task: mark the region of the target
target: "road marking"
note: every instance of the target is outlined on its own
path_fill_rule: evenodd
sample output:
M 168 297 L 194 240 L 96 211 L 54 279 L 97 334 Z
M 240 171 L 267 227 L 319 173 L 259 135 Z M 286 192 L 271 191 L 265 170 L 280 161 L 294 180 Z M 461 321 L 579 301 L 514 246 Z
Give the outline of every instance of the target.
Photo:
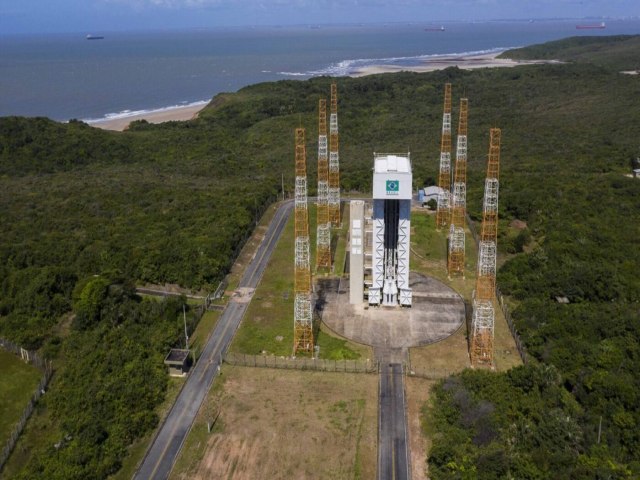
M 183 416 L 184 416 L 185 410 L 183 410 L 178 418 L 178 420 L 171 433 L 164 449 L 159 457 L 159 459 L 151 473 L 150 479 L 153 479 L 168 449 L 175 434 L 175 432 L 181 421 Z
M 225 340 L 230 328 L 239 326 L 246 311 L 249 302 L 241 305 L 233 302 L 229 302 L 223 313 L 223 317 L 229 309 L 229 318 L 218 324 L 212 333 L 213 336 L 219 326 L 222 330 L 214 341 L 213 346 L 209 349 L 209 343 L 205 346 L 205 350 L 210 350 L 209 358 L 200 359 L 193 372 L 202 364 L 203 371 L 198 380 L 200 383 L 210 371 L 213 365 L 212 361 L 218 352 L 221 357 L 224 352 L 224 341 L 228 347 L 232 338 Z M 276 211 L 275 223 L 269 223 L 273 227 L 269 236 L 269 228 L 258 248 L 261 253 L 258 260 L 252 259 L 239 283 L 240 286 L 246 286 L 253 282 L 255 277 L 259 270 L 266 270 L 267 265 L 261 266 L 266 254 L 271 251 L 285 227 L 291 212 L 292 203 L 286 203 Z M 173 421 L 173 427 L 169 435 L 165 446 L 156 462 L 149 478 L 154 478 L 175 436 L 177 430 L 181 425 L 187 410 L 186 407 L 178 416 L 177 420 Z M 194 397 L 200 393 L 197 384 L 189 388 L 190 394 L 183 390 L 185 396 L 191 397 L 184 402 L 188 404 L 193 401 Z M 172 412 L 177 405 L 181 395 L 179 395 L 154 440 L 158 440 L 163 427 L 167 425 Z M 175 461 L 181 450 L 183 444 L 196 416 L 194 416 L 185 435 L 176 452 L 176 458 L 172 459 L 171 471 Z M 200 402 L 199 409 L 215 377 L 215 371 L 211 377 L 211 381 L 204 392 L 202 401 Z M 154 441 L 145 454 L 144 463 L 156 442 Z M 260 281 L 260 277 L 255 281 L 256 285 Z M 139 477 L 139 469 L 134 476 Z M 240 319 L 235 318 L 241 312 Z M 240 305 L 237 307 L 231 305 Z
M 271 235 L 270 235 L 266 244 L 258 260 L 245 285 L 245 286 L 257 286 L 258 281 L 259 283 L 259 278 L 255 281 L 255 285 L 254 285 L 254 277 L 259 270 L 259 266 L 262 261 L 267 253 L 271 250 L 271 244 L 279 237 L 278 230 L 280 230 L 280 226 L 288 220 L 289 214 L 290 206 L 285 206 L 282 210 L 277 213 L 282 213 L 277 220 Z M 282 232 L 283 228 L 280 232 L 280 235 Z M 266 264 L 264 269 L 266 270 Z
M 407 469 L 406 476 L 407 480 L 411 478 L 410 466 L 409 457 L 409 451 L 410 445 L 409 445 L 407 436 L 408 434 L 408 428 L 406 414 L 405 393 L 404 384 L 404 378 L 401 366 L 401 371 L 402 397 L 402 406 L 403 420 L 402 418 L 405 441 L 405 464 Z

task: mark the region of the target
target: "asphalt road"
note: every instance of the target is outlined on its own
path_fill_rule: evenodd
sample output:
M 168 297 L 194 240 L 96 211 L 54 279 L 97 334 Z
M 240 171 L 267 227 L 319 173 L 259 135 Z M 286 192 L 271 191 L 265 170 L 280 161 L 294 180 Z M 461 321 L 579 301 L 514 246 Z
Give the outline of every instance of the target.
M 194 367 L 168 415 L 149 448 L 142 463 L 133 478 L 142 480 L 151 479 L 167 479 L 198 411 L 218 372 L 218 367 L 237 329 L 249 303 L 251 293 L 246 293 L 244 297 L 234 298 L 229 301 L 206 345 L 198 362 Z M 293 201 L 288 201 L 280 206 L 268 227 L 266 234 L 255 255 L 249 264 L 239 284 L 240 288 L 255 289 L 259 282 L 280 236 L 293 209 Z
M 380 366 L 379 393 L 379 432 L 378 455 L 378 480 L 410 480 L 405 409 L 403 366 L 399 363 L 390 363 L 386 361 L 381 361 Z

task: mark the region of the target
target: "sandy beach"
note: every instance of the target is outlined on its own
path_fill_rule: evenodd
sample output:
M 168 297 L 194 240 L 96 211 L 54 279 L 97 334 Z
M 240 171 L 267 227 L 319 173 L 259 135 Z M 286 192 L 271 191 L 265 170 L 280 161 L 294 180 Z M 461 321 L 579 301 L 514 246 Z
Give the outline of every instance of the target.
M 92 126 L 108 130 L 121 131 L 125 130 L 131 122 L 144 119 L 150 123 L 160 123 L 170 121 L 183 121 L 192 119 L 197 117 L 197 115 L 208 102 L 204 102 L 193 105 L 189 105 L 181 107 L 175 107 L 135 114 L 135 112 L 129 115 L 125 114 L 114 118 L 108 118 L 87 122 Z
M 513 67 L 522 65 L 552 63 L 559 63 L 558 61 L 552 60 L 519 60 L 501 59 L 497 58 L 502 52 L 493 52 L 493 53 L 477 55 L 453 55 L 449 56 L 445 55 L 430 58 L 420 65 L 410 66 L 392 66 L 388 65 L 372 66 L 364 67 L 351 76 L 358 77 L 374 74 L 399 72 L 403 71 L 420 72 L 429 72 L 455 66 L 462 69 L 495 68 L 496 67 Z
M 549 63 L 559 63 L 554 60 L 548 61 L 542 60 L 520 61 L 496 58 L 503 52 L 493 52 L 488 54 L 472 55 L 443 55 L 430 58 L 420 65 L 406 66 L 376 65 L 365 67 L 351 74 L 352 78 L 375 74 L 401 72 L 399 71 L 428 72 L 438 70 L 453 66 L 463 69 L 470 69 L 504 67 L 513 67 L 521 65 Z M 131 122 L 144 119 L 150 123 L 160 123 L 170 121 L 182 121 L 196 118 L 199 111 L 205 106 L 207 102 L 203 102 L 196 105 L 163 109 L 141 113 L 132 112 L 128 114 L 119 115 L 112 118 L 97 120 L 89 122 L 92 126 L 109 130 L 122 131 L 126 129 Z

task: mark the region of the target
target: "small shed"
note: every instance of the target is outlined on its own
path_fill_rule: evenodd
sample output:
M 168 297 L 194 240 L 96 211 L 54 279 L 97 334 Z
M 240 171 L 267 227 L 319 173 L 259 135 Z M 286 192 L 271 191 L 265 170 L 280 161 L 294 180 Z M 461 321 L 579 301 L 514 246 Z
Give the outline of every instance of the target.
M 430 186 L 424 188 L 424 200 L 423 200 L 425 203 L 432 199 L 436 200 L 437 202 L 440 192 L 444 190 L 437 186 Z
M 183 376 L 187 374 L 190 366 L 189 360 L 189 356 L 190 350 L 184 349 L 171 349 L 164 361 L 165 365 L 169 366 L 169 374 L 172 376 Z

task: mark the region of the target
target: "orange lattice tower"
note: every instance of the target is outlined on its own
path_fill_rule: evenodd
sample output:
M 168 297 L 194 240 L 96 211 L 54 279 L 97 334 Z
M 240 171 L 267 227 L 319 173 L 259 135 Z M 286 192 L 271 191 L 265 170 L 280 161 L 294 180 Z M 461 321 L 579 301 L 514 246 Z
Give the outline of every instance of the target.
M 470 356 L 472 365 L 486 365 L 493 366 L 494 349 L 493 345 L 494 333 L 495 311 L 494 305 L 496 281 L 497 237 L 500 149 L 501 130 L 493 127 L 490 131 L 490 144 L 483 204 L 483 216 L 479 246 L 476 288 L 474 292 L 472 328 L 470 347 Z
M 450 222 L 451 210 L 451 113 L 452 109 L 451 96 L 451 84 L 446 82 L 445 89 L 444 110 L 441 143 L 441 149 L 439 170 L 438 183 L 439 189 L 436 217 L 436 227 L 439 229 L 448 226 Z
M 319 126 L 318 149 L 318 171 L 317 206 L 317 235 L 316 270 L 324 269 L 329 270 L 331 267 L 331 224 L 329 216 L 329 172 L 327 138 L 327 122 L 326 99 L 319 99 Z
M 457 136 L 457 142 L 455 166 L 451 211 L 451 223 L 448 241 L 448 273 L 450 277 L 454 275 L 464 275 L 465 249 L 465 235 L 466 197 L 467 140 L 468 106 L 468 99 L 462 98 L 460 101 L 460 112 Z
M 313 323 L 311 299 L 310 249 L 309 240 L 307 197 L 306 159 L 305 130 L 299 127 L 295 132 L 295 223 L 294 227 L 295 235 L 295 241 L 294 290 L 295 294 L 294 305 L 294 341 L 293 350 L 294 354 L 299 351 L 313 351 Z
M 329 138 L 329 184 L 328 195 L 329 215 L 330 221 L 333 227 L 339 227 L 341 222 L 340 201 L 339 149 L 338 125 L 337 102 L 337 86 L 334 82 L 331 86 L 331 103 L 330 107 Z

